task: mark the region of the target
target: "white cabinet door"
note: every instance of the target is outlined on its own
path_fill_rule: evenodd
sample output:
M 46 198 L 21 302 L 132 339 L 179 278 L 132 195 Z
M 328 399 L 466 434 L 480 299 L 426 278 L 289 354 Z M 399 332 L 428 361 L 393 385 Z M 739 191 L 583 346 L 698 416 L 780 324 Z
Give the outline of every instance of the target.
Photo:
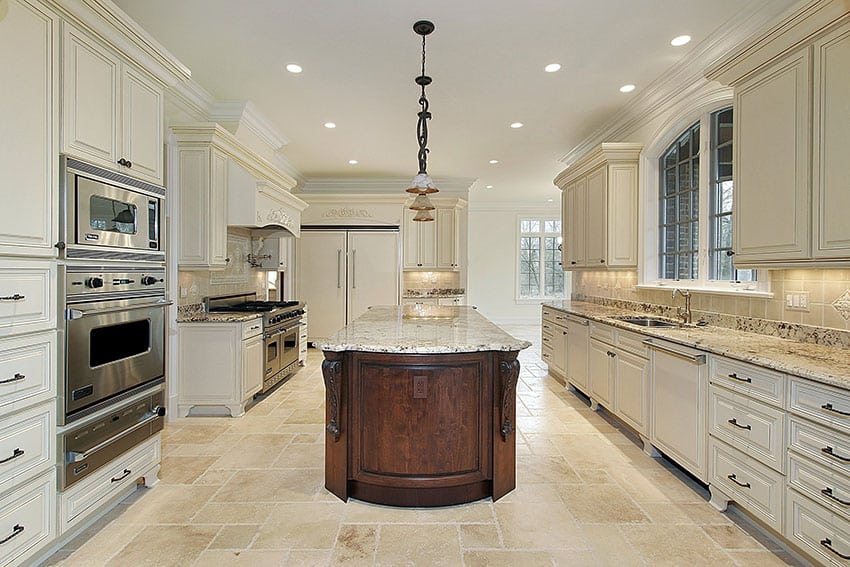
M 398 232 L 355 232 L 348 234 L 348 261 L 349 290 L 347 324 L 364 313 L 370 306 L 381 305 L 399 305 Z
M 249 339 L 242 341 L 242 398 L 246 399 L 261 390 L 263 385 L 264 365 L 264 352 L 262 335 L 257 335 Z
M 588 362 L 589 340 L 589 326 L 572 321 L 566 321 L 567 331 L 566 378 L 574 385 L 586 393 L 588 386 Z
M 403 265 L 404 269 L 416 269 L 420 267 L 419 252 L 419 238 L 420 232 L 419 228 L 422 223 L 413 221 L 416 212 L 405 208 L 403 218 L 403 241 Z
M 346 231 L 329 231 L 327 232 L 302 232 L 298 257 L 301 282 L 301 299 L 308 304 L 310 317 L 309 334 L 310 340 L 331 336 L 346 324 L 346 291 L 347 287 L 346 268 Z
M 428 222 L 416 222 L 411 219 L 417 213 L 406 208 L 404 216 L 404 269 L 420 269 L 435 268 L 437 261 L 437 220 Z
M 180 221 L 177 226 L 180 236 L 179 241 L 178 264 L 181 270 L 222 270 L 226 265 L 227 247 L 227 195 L 228 161 L 226 155 L 217 150 L 206 147 L 187 146 L 178 148 L 179 177 Z
M 613 410 L 613 377 L 615 369 L 613 367 L 613 352 L 612 347 L 594 339 L 589 340 L 588 361 L 588 366 L 590 377 L 590 395 L 596 403 L 600 403 L 609 409 Z
M 850 163 L 847 152 L 850 147 L 850 71 L 850 26 L 846 26 L 816 42 L 814 48 L 814 81 L 813 164 L 814 216 L 817 229 L 814 256 L 820 258 L 850 258 L 850 223 L 846 217 L 850 207 L 850 191 L 847 186 L 850 175 Z
M 737 264 L 804 259 L 809 257 L 810 209 L 810 136 L 811 104 L 809 92 L 810 55 L 808 50 L 800 50 L 736 88 L 735 97 L 734 161 L 735 165 L 734 218 L 734 245 Z
M 607 170 L 604 166 L 588 175 L 586 190 L 587 195 L 586 208 L 585 244 L 586 254 L 585 265 L 589 267 L 604 267 L 606 260 L 607 234 Z
M 2 4 L 3 16 L 0 20 L 0 85 L 0 122 L 4 133 L 0 138 L 0 211 L 0 253 L 54 256 L 57 251 L 53 246 L 57 240 L 57 161 L 56 156 L 58 128 L 57 41 L 58 19 L 36 4 L 11 0 Z
M 136 177 L 143 177 L 157 184 L 161 184 L 163 177 L 163 133 L 164 125 L 163 110 L 164 106 L 162 90 L 142 74 L 125 66 L 122 75 L 123 126 L 122 133 L 122 156 L 132 164 L 128 173 Z
M 437 268 L 457 270 L 459 266 L 458 261 L 458 232 L 457 211 L 453 208 L 448 209 L 436 209 L 437 246 L 436 263 Z
M 586 178 L 581 178 L 567 188 L 564 194 L 565 198 L 562 214 L 564 221 L 564 235 L 563 242 L 565 247 L 567 262 L 563 265 L 568 268 L 583 267 L 586 263 L 586 249 L 585 232 L 587 209 L 587 183 Z
M 649 431 L 648 399 L 649 393 L 649 365 L 648 360 L 618 349 L 615 360 L 616 364 L 615 396 L 616 406 L 615 413 L 628 424 L 642 435 L 648 435 Z

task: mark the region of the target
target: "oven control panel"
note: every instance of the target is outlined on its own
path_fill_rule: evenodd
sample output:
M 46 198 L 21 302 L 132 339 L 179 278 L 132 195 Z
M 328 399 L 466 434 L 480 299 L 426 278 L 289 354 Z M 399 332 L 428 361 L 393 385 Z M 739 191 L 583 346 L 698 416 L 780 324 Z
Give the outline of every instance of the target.
M 117 272 L 107 271 L 100 272 L 90 271 L 69 271 L 66 275 L 66 295 L 70 296 L 85 295 L 99 293 L 150 291 L 165 291 L 165 270 L 155 268 L 150 270 L 126 271 Z

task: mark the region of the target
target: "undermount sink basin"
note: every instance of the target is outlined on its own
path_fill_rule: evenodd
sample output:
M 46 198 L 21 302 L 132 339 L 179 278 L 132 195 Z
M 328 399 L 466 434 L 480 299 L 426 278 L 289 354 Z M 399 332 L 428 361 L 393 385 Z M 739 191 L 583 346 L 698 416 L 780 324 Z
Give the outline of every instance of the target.
M 645 317 L 620 317 L 618 320 L 628 323 L 641 326 L 648 327 L 674 328 L 679 326 L 677 324 L 672 322 L 656 319 Z

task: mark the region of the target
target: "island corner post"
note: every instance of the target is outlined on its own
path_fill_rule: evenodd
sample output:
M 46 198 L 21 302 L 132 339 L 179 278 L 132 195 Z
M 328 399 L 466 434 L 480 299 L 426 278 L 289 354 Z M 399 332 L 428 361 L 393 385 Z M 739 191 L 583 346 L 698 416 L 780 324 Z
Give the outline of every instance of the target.
M 425 354 L 410 354 L 325 350 L 322 370 L 326 391 L 325 487 L 344 502 L 350 497 L 374 503 L 397 506 L 442 506 L 465 503 L 489 497 L 496 501 L 516 487 L 516 391 L 519 369 L 518 350 Z

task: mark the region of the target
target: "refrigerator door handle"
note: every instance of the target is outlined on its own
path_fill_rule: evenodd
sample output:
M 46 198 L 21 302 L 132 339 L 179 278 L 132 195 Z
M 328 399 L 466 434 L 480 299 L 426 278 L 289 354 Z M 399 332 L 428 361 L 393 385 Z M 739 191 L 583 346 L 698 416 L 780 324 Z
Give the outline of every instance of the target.
M 352 289 L 356 289 L 356 249 L 352 249 Z
M 337 289 L 341 288 L 341 260 L 342 250 L 338 248 L 337 263 Z

